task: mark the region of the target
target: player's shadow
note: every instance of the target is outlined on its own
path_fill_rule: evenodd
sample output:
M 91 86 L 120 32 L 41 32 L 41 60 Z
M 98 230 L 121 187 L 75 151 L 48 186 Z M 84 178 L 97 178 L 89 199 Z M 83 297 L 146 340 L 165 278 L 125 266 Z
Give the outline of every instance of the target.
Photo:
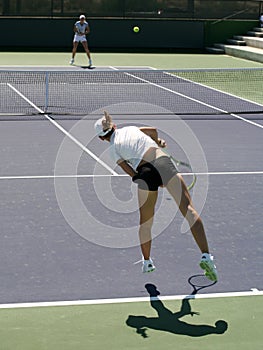
M 220 320 L 217 321 L 214 326 L 202 324 L 192 324 L 180 320 L 183 316 L 190 315 L 192 316 L 200 314 L 196 312 L 192 312 L 189 298 L 187 297 L 183 299 L 180 311 L 174 313 L 165 307 L 162 301 L 158 298 L 159 292 L 154 284 L 146 284 L 145 286 L 150 296 L 150 302 L 152 307 L 157 313 L 159 317 L 150 317 L 129 315 L 126 324 L 131 327 L 135 328 L 137 333 L 145 338 L 149 337 L 146 333 L 147 329 L 151 329 L 163 331 L 181 335 L 185 335 L 193 337 L 199 337 L 211 334 L 222 334 L 227 331 L 228 326 L 227 322 Z

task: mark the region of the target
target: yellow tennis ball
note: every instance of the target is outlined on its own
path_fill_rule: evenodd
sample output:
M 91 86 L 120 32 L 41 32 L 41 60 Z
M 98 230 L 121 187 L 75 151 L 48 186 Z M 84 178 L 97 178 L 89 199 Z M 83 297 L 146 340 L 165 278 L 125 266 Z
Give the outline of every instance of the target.
M 138 28 L 140 27 L 137 26 L 133 27 L 133 31 L 136 33 L 138 33 L 140 29 Z

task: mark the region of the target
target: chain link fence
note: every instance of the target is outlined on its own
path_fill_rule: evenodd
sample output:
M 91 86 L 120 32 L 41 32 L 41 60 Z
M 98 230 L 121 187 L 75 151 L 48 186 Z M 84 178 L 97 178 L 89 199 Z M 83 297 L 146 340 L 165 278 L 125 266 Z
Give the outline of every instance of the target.
M 245 1 L 222 0 L 220 1 L 202 0 L 109 0 L 48 0 L 0 0 L 0 16 L 41 17 L 47 17 L 51 18 L 62 17 L 75 17 L 82 13 L 86 14 L 87 18 L 107 18 L 111 17 L 124 18 L 153 18 L 166 19 L 170 18 L 199 19 L 257 19 L 262 11 L 263 0 Z

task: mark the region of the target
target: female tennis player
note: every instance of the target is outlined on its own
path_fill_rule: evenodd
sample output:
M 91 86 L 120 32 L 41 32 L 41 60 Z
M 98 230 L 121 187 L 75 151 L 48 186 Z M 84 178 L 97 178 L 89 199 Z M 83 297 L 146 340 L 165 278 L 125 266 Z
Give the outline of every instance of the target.
M 214 265 L 213 258 L 209 251 L 207 240 L 202 221 L 194 208 L 189 192 L 185 183 L 182 177 L 168 155 L 161 149 L 166 146 L 165 141 L 159 138 L 157 129 L 152 127 L 145 127 L 139 128 L 135 126 L 129 126 L 118 129 L 113 123 L 111 116 L 105 111 L 104 116 L 95 122 L 94 126 L 96 133 L 100 139 L 110 142 L 112 157 L 116 162 L 127 174 L 131 176 L 133 181 L 138 184 L 138 196 L 140 219 L 139 235 L 143 260 L 142 272 L 149 272 L 154 271 L 155 267 L 150 256 L 152 239 L 151 232 L 153 222 L 155 206 L 158 194 L 158 188 L 161 186 L 166 188 L 178 205 L 181 212 L 188 222 L 194 238 L 202 254 L 201 260 L 199 265 L 204 271 L 206 276 L 211 280 L 216 281 L 217 277 L 216 265 Z
M 72 57 L 70 61 L 71 66 L 72 65 L 74 64 L 74 60 L 79 42 L 81 42 L 88 57 L 89 61 L 89 67 L 93 66 L 92 65 L 92 62 L 90 53 L 87 42 L 86 35 L 90 33 L 90 28 L 88 22 L 87 23 L 85 19 L 86 19 L 84 15 L 80 15 L 79 20 L 74 24 L 74 28 L 73 28 L 75 35 L 74 33 L 73 44 Z

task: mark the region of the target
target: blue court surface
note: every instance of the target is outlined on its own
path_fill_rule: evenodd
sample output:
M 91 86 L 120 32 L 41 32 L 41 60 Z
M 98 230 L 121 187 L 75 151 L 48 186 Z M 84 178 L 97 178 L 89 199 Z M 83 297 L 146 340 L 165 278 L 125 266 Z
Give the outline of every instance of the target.
M 32 303 L 145 297 L 150 296 L 144 286 L 147 282 L 158 286 L 164 296 L 178 296 L 192 293 L 187 280 L 192 275 L 201 273 L 199 266 L 200 253 L 180 213 L 166 190 L 160 189 L 153 232 L 152 257 L 156 265 L 156 271 L 147 275 L 141 273 L 141 256 L 138 238 L 138 211 L 135 184 L 110 160 L 108 144 L 96 138 L 93 126 L 104 107 L 109 109 L 117 126 L 132 125 L 150 125 L 158 128 L 160 136 L 167 140 L 168 152 L 177 158 L 190 162 L 197 181 L 192 191 L 193 201 L 204 222 L 211 252 L 215 257 L 219 275 L 219 282 L 201 293 L 218 293 L 261 292 L 263 288 L 262 261 L 263 241 L 262 226 L 263 142 L 263 105 L 228 93 L 222 93 L 195 83 L 195 89 L 190 93 L 191 101 L 185 97 L 187 86 L 181 83 L 179 97 L 183 105 L 189 107 L 189 114 L 168 112 L 167 101 L 170 97 L 175 77 L 169 75 L 169 83 L 145 75 L 143 83 L 152 85 L 155 102 L 142 95 L 141 110 L 132 109 L 140 91 L 133 99 L 127 91 L 128 98 L 125 105 L 126 86 L 120 81 L 111 87 L 122 97 L 113 106 L 111 98 L 95 108 L 97 113 L 88 112 L 85 116 L 58 115 L 44 112 L 27 93 L 25 88 L 12 83 L 12 94 L 22 107 L 28 103 L 32 109 L 39 108 L 43 113 L 33 116 L 5 112 L 1 114 L 0 143 L 1 170 L 0 177 L 1 208 L 0 263 L 0 304 Z M 198 110 L 205 89 L 207 97 L 205 113 L 192 114 L 194 109 Z M 226 104 L 231 105 L 232 100 L 235 111 L 218 115 L 213 114 L 214 109 L 226 110 Z M 243 109 L 251 108 L 251 113 L 237 114 L 240 104 Z M 71 109 L 70 94 L 65 108 Z M 192 174 L 185 174 L 186 182 L 190 181 Z M 60 100 L 60 90 L 52 96 Z M 2 84 L 1 89 L 6 94 L 7 87 Z

